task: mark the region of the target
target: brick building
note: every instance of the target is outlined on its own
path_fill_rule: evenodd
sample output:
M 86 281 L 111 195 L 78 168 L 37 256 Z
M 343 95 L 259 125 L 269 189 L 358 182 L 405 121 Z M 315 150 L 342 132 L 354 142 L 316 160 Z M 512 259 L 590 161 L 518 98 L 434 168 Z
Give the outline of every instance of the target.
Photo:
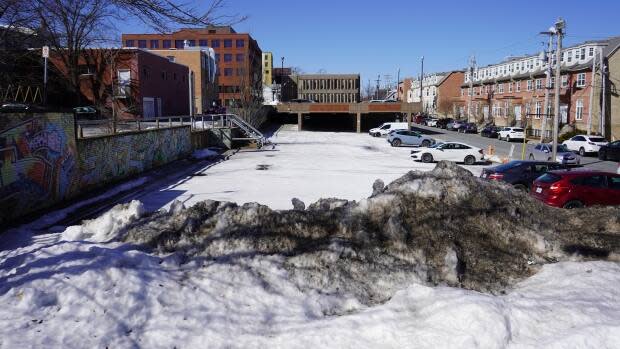
M 263 81 L 262 82 L 263 86 L 271 86 L 273 83 L 273 54 L 270 52 L 263 52 L 262 57 L 262 77 Z
M 426 75 L 422 80 L 422 110 L 428 114 L 437 114 L 443 116 L 453 116 L 454 112 L 452 105 L 454 99 L 460 96 L 460 90 L 464 77 L 464 71 L 451 71 Z M 408 103 L 420 103 L 420 80 L 413 80 L 406 99 Z
M 166 58 L 173 62 L 179 63 L 188 67 L 192 74 L 192 88 L 191 92 L 193 115 L 206 113 L 213 102 L 219 100 L 217 81 L 217 68 L 214 50 L 210 48 L 187 47 L 183 50 L 176 50 L 172 49 L 164 50 L 152 50 L 150 51 Z
M 147 51 L 139 49 L 89 49 L 84 51 L 79 59 L 79 77 L 81 97 L 88 102 L 83 103 L 110 110 L 114 109 L 119 119 L 132 119 L 165 116 L 188 115 L 189 111 L 189 70 L 186 66 L 172 62 L 168 59 Z M 68 70 L 57 51 L 50 54 L 50 61 L 62 76 L 69 78 Z
M 605 91 L 606 105 L 605 103 L 604 134 L 611 140 L 620 140 L 620 53 L 620 36 L 611 40 L 609 45 L 606 48 L 605 63 L 607 67 L 607 75 L 605 81 Z
M 231 26 L 210 26 L 205 28 L 188 28 L 167 34 L 122 34 L 122 44 L 127 47 L 136 47 L 146 49 L 174 49 L 181 50 L 185 48 L 185 40 L 192 47 L 210 47 L 214 49 L 218 66 L 219 100 L 223 105 L 237 105 L 242 98 L 247 101 L 253 99 L 260 100 L 262 96 L 262 52 L 257 42 L 248 33 L 236 33 Z
M 538 55 L 511 58 L 497 64 L 476 68 L 472 74 L 466 72 L 462 83 L 460 96 L 454 99 L 453 106 L 454 114 L 461 117 L 475 119 L 480 122 L 492 121 L 499 126 L 521 125 L 528 128 L 528 134 L 540 137 L 544 126 L 546 136 L 550 136 L 552 127 L 554 88 L 549 89 L 549 104 L 547 124 L 543 126 L 545 91 L 547 84 L 546 70 L 549 63 L 545 61 Z M 586 131 L 589 126 L 593 132 L 599 131 L 601 111 L 600 68 L 592 75 L 593 61 L 599 62 L 601 55 L 606 58 L 609 39 L 600 41 L 589 41 L 563 49 L 561 63 L 560 100 L 560 126 L 569 124 L 578 129 Z M 549 81 L 550 88 L 555 86 L 555 68 Z M 555 67 L 555 56 L 550 64 Z M 473 87 L 470 91 L 470 77 Z M 590 100 L 594 101 L 590 110 Z
M 413 81 L 413 78 L 404 78 L 403 80 L 398 83 L 398 100 L 401 101 L 408 102 L 409 104 L 408 96 L 409 98 L 409 92 L 411 89 Z
M 298 98 L 312 100 L 319 103 L 360 103 L 360 74 L 314 74 L 312 75 L 296 75 L 291 78 L 297 83 Z

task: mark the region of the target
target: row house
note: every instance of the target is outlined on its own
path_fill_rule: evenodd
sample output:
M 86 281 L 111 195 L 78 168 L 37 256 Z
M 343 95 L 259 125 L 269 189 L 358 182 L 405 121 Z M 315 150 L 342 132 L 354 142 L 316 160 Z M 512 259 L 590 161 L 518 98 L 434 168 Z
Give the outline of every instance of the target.
M 515 57 L 499 63 L 477 68 L 464 74 L 460 94 L 453 102 L 453 109 L 456 116 L 480 122 L 493 122 L 498 126 L 521 126 L 527 128 L 530 136 L 540 136 L 543 131 L 548 138 L 551 134 L 554 106 L 555 76 L 556 58 L 554 54 L 548 61 L 538 55 Z M 563 49 L 561 56 L 560 103 L 560 127 L 569 124 L 580 130 L 587 130 L 589 126 L 592 131 L 602 133 L 601 124 L 601 108 L 602 98 L 600 69 L 593 70 L 593 63 L 604 62 L 615 39 L 598 41 L 590 41 Z M 545 93 L 548 88 L 549 92 L 548 108 L 545 112 Z M 547 74 L 549 63 L 553 69 L 550 78 Z
M 422 102 L 422 111 L 432 115 L 453 116 L 454 112 L 452 104 L 456 98 L 460 95 L 460 88 L 464 79 L 464 71 L 451 71 L 449 72 L 436 73 L 424 76 L 422 80 L 422 87 L 420 90 L 420 80 L 415 80 L 411 82 L 411 86 L 408 90 L 406 101 L 409 103 L 418 103 Z

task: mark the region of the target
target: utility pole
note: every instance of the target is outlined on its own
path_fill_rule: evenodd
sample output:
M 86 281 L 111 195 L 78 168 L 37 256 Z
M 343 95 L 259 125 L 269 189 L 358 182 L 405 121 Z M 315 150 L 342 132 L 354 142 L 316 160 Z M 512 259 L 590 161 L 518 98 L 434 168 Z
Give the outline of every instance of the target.
M 48 71 L 48 66 L 49 50 L 49 46 L 43 46 L 42 51 L 42 55 L 44 59 L 44 74 L 43 95 L 43 105 L 47 107 L 47 93 Z
M 600 116 L 600 125 L 601 133 L 600 131 L 601 136 L 606 137 L 606 102 L 607 98 L 606 94 L 607 78 L 607 71 L 608 67 L 605 64 L 602 49 L 599 49 L 600 57 L 601 82 L 602 90 L 601 94 L 602 96 L 602 104 Z
M 555 84 L 555 95 L 554 97 L 555 111 L 553 129 L 552 159 L 555 162 L 557 157 L 558 135 L 560 107 L 560 96 L 561 74 L 562 46 L 562 41 L 566 24 L 562 18 L 559 18 L 554 27 L 557 37 L 556 65 Z
M 590 82 L 590 89 L 589 108 L 589 112 L 587 126 L 587 136 L 591 135 L 592 123 L 593 111 L 594 91 L 595 87 L 594 82 L 595 82 L 596 62 L 597 58 L 598 50 L 595 50 L 593 59 L 592 60 L 592 70 Z
M 400 67 L 397 72 L 397 76 L 396 91 L 396 101 L 399 101 L 400 85 Z
M 551 31 L 541 32 L 541 34 L 549 36 L 548 48 L 544 52 L 543 59 L 547 62 L 546 81 L 545 93 L 544 108 L 543 119 L 541 123 L 541 131 L 540 142 L 543 143 L 545 137 L 549 115 L 549 104 L 550 100 L 549 95 L 552 88 L 551 81 L 552 73 L 552 50 L 553 38 L 554 32 L 550 30 Z M 558 84 L 559 80 L 554 83 Z
M 375 98 L 373 99 L 379 99 L 378 96 L 379 98 L 380 81 L 381 81 L 380 74 L 379 74 L 376 81 L 376 87 Z
M 285 58 L 283 55 L 281 58 L 281 62 L 280 81 L 280 103 L 282 103 L 283 99 L 283 87 L 284 79 L 283 81 L 284 67 L 284 62 Z
M 469 65 L 469 81 L 468 102 L 468 122 L 471 122 L 472 107 L 473 89 L 473 84 L 474 72 L 476 63 L 475 56 L 471 56 L 470 58 Z
M 420 90 L 419 94 L 420 98 L 420 103 L 421 109 L 423 112 L 423 105 L 424 107 L 423 100 L 423 88 L 424 70 L 424 56 L 422 56 L 421 59 L 421 65 L 420 84 Z

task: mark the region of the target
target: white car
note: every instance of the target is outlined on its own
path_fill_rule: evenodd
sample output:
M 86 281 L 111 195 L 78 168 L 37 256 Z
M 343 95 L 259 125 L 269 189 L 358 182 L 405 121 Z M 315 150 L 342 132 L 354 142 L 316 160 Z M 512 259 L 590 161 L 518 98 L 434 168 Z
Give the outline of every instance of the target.
M 371 129 L 369 130 L 369 134 L 375 137 L 379 137 L 384 136 L 395 130 L 406 130 L 409 128 L 408 123 L 404 122 L 389 122 L 383 124 L 376 128 Z
M 437 127 L 437 123 L 438 119 L 434 118 L 430 118 L 425 121 L 425 125 L 431 127 Z
M 523 140 L 525 137 L 524 129 L 519 127 L 505 127 L 499 131 L 498 134 L 498 138 L 501 140 L 505 140 L 509 142 L 516 139 L 521 140 Z
M 597 136 L 577 135 L 568 140 L 564 141 L 562 144 L 566 146 L 570 151 L 578 152 L 580 156 L 584 156 L 588 153 L 598 153 L 600 147 L 609 144 L 602 136 Z
M 441 142 L 430 147 L 411 151 L 411 157 L 415 160 L 421 160 L 422 162 L 429 163 L 435 161 L 447 160 L 457 162 L 463 162 L 468 165 L 473 165 L 477 162 L 484 161 L 484 153 L 482 149 L 462 143 L 454 142 Z

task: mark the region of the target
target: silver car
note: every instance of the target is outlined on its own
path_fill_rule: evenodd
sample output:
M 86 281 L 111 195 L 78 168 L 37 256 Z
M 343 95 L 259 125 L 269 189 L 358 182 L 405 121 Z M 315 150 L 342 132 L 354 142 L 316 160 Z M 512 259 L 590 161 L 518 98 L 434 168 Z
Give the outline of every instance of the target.
M 531 149 L 529 155 L 529 160 L 550 161 L 555 161 L 562 164 L 572 164 L 576 165 L 580 163 L 581 158 L 568 149 L 566 145 L 560 144 L 557 145 L 557 151 L 556 160 L 552 159 L 552 144 L 544 144 L 538 144 Z
M 394 147 L 398 147 L 402 145 L 428 147 L 436 143 L 436 141 L 432 138 L 415 131 L 401 130 L 396 130 L 389 133 L 387 139 L 388 142 Z

